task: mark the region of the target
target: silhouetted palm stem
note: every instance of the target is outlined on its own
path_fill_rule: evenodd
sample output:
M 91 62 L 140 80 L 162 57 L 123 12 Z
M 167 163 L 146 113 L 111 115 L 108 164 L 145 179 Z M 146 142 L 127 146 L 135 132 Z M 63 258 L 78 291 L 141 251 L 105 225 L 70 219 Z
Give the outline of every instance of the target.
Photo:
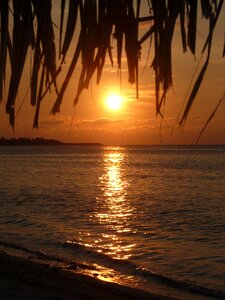
M 136 82 L 137 96 L 138 98 L 138 63 L 142 43 L 153 37 L 154 57 L 152 64 L 155 74 L 156 114 L 163 115 L 161 109 L 168 91 L 172 84 L 172 50 L 171 46 L 174 32 L 175 24 L 179 23 L 181 31 L 181 41 L 184 53 L 189 49 L 195 55 L 198 5 L 203 17 L 209 21 L 208 35 L 203 50 L 208 50 L 206 60 L 193 87 L 181 120 L 180 125 L 185 122 L 205 74 L 209 61 L 213 34 L 224 0 L 149 0 L 149 10 L 143 18 L 139 16 L 140 10 L 143 0 L 61 0 L 61 17 L 59 21 L 59 46 L 55 46 L 55 34 L 52 22 L 52 5 L 51 0 L 0 0 L 0 20 L 1 24 L 0 41 L 0 100 L 3 100 L 7 62 L 10 67 L 11 76 L 7 92 L 6 111 L 9 115 L 10 123 L 14 127 L 15 102 L 29 47 L 33 49 L 32 73 L 30 86 L 31 92 L 31 104 L 36 106 L 34 127 L 38 127 L 40 103 L 50 86 L 54 84 L 57 96 L 55 103 L 52 109 L 53 114 L 60 111 L 60 107 L 66 90 L 80 57 L 82 62 L 82 66 L 77 90 L 74 103 L 78 101 L 82 90 L 89 87 L 90 79 L 97 73 L 97 84 L 100 81 L 105 62 L 106 54 L 113 65 L 113 60 L 111 48 L 111 36 L 117 40 L 117 60 L 118 68 L 121 69 L 122 50 L 124 46 L 127 61 L 128 71 L 128 80 L 131 84 Z M 74 49 L 75 30 L 80 32 L 68 71 L 61 86 L 57 86 L 57 77 L 67 56 L 68 49 Z M 137 36 L 140 22 L 149 22 L 149 27 L 144 35 L 140 38 Z M 10 32 L 9 17 L 12 13 L 12 32 Z M 59 49 L 59 59 L 57 62 L 56 49 Z M 68 15 L 64 12 L 68 6 Z M 222 53 L 225 55 L 225 45 Z M 6 59 L 8 52 L 10 59 Z

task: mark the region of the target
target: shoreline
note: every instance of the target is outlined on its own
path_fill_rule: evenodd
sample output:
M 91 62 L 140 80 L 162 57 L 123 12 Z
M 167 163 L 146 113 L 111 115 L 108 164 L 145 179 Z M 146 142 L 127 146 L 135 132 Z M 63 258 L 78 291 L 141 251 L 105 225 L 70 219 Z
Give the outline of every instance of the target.
M 123 286 L 115 283 L 107 282 L 82 274 L 78 274 L 42 261 L 34 261 L 32 257 L 27 258 L 9 254 L 2 249 L 0 252 L 0 299 L 5 300 L 29 299 L 36 300 L 65 300 L 96 299 L 123 300 L 127 299 L 134 300 L 157 300 L 155 299 L 163 300 L 167 299 L 169 300 L 178 299 L 173 297 L 158 295 L 134 288 Z
M 47 254 L 41 251 L 37 251 L 26 248 L 22 246 L 0 241 L 0 300 L 19 300 L 23 299 L 42 300 L 65 300 L 96 299 L 123 300 L 127 299 L 140 300 L 153 300 L 157 299 L 162 300 L 173 300 L 177 299 L 184 300 L 208 300 L 225 299 L 224 293 L 193 285 L 179 281 L 175 281 L 162 275 L 153 276 L 147 285 L 145 285 L 145 270 L 143 270 L 143 282 L 139 282 L 136 286 L 136 282 L 129 279 L 129 274 L 127 273 L 128 277 L 118 281 L 117 275 L 107 274 L 107 277 L 101 275 L 101 272 L 93 266 L 85 263 L 72 260 L 68 260 L 60 256 L 56 255 Z

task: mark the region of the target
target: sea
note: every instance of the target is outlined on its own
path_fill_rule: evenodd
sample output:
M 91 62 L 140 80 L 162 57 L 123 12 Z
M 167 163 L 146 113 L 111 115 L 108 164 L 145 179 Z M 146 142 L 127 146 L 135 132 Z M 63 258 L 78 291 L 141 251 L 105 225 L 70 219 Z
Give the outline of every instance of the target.
M 0 247 L 10 247 L 22 251 L 28 256 L 36 253 L 58 264 L 63 263 L 65 268 L 104 280 L 184 299 L 225 299 L 225 146 L 114 146 L 92 145 L 66 145 L 52 146 L 19 145 L 15 146 L 0 146 Z

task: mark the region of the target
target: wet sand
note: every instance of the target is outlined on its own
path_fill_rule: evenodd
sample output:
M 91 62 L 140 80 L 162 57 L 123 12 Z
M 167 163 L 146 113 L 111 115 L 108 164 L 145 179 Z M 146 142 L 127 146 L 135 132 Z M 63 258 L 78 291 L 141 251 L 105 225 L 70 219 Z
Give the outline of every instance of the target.
M 6 300 L 23 299 L 42 300 L 46 299 L 51 300 L 67 300 L 94 299 L 123 300 L 127 299 L 131 300 L 172 299 L 176 299 L 173 298 L 152 294 L 136 289 L 119 285 L 114 283 L 105 282 L 85 275 L 75 273 L 44 262 L 38 262 L 30 258 L 21 257 L 7 254 L 5 251 L 0 251 L 0 300 Z

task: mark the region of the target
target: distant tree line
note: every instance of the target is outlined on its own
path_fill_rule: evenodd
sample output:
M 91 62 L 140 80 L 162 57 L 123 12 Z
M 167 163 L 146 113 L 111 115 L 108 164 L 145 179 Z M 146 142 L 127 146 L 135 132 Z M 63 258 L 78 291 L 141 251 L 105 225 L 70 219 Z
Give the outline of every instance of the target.
M 0 144 L 1 146 L 8 145 L 47 145 L 52 146 L 50 145 L 56 146 L 61 145 L 65 145 L 84 146 L 104 146 L 100 143 L 65 143 L 61 141 L 53 139 L 37 138 L 28 138 L 24 137 L 8 139 L 3 137 L 1 137 L 0 140 Z
M 28 138 L 22 137 L 15 139 L 17 138 L 7 139 L 2 137 L 1 139 L 0 137 L 0 145 L 62 145 L 63 143 L 63 142 L 56 140 L 52 139 L 36 138 Z

